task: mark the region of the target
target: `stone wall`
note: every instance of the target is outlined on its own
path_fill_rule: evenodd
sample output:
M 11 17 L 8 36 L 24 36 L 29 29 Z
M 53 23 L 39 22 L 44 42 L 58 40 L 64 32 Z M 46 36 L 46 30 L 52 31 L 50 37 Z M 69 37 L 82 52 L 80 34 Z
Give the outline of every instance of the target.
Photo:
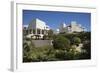
M 35 47 L 40 47 L 50 45 L 52 45 L 52 40 L 32 40 L 33 44 L 34 42 Z

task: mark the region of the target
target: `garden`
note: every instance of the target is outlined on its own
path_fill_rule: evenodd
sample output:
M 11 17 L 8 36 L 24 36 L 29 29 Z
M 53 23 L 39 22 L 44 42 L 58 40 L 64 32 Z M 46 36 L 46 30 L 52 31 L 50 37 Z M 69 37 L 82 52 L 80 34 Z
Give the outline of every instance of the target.
M 24 38 L 23 41 L 23 62 L 39 62 L 54 61 L 59 61 L 74 60 L 80 60 L 91 59 L 91 33 L 89 32 L 70 33 L 68 34 L 63 33 L 57 34 L 53 34 L 52 31 L 47 35 L 49 36 L 44 36 L 43 40 L 47 39 L 52 40 L 53 40 L 52 43 L 52 45 L 48 45 L 40 47 L 35 47 L 34 43 L 31 41 L 34 39 L 29 38 L 31 39 L 28 39 Z M 81 48 L 78 48 L 82 51 L 78 51 L 77 49 L 80 45 L 80 44 L 82 45 Z

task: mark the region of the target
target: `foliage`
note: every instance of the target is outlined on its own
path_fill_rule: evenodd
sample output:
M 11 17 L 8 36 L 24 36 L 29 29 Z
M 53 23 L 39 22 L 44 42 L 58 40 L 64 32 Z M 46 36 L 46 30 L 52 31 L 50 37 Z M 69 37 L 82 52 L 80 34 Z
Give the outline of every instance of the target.
M 53 41 L 53 45 L 55 49 L 69 49 L 70 47 L 70 41 L 66 38 L 62 36 L 57 36 Z
M 90 37 L 91 39 L 90 34 L 90 32 L 84 32 L 69 34 L 53 34 L 51 30 L 50 33 L 47 34 L 51 36 L 44 35 L 44 40 L 47 39 L 51 39 L 51 37 L 53 41 L 53 45 L 51 47 L 51 45 L 40 47 L 35 47 L 34 43 L 31 41 L 35 41 L 30 38 L 31 39 L 23 39 L 23 62 L 34 62 L 49 61 L 53 61 L 68 60 L 77 60 L 86 59 L 90 59 L 91 57 L 91 43 L 90 39 L 91 41 Z M 75 50 L 77 46 L 75 46 L 79 44 L 82 43 L 83 45 L 82 50 L 86 50 L 86 52 L 76 52 Z M 38 35 L 37 38 L 38 40 Z M 52 33 L 52 36 L 51 35 Z
M 86 41 L 83 45 L 83 48 L 82 49 L 86 50 L 86 52 L 84 56 L 86 57 L 84 58 L 90 59 L 91 57 L 91 42 L 89 40 L 87 43 Z
M 76 35 L 81 39 L 82 43 L 83 42 L 87 40 L 88 41 L 92 40 L 91 39 L 91 32 L 81 32 Z
M 31 61 L 30 55 L 30 51 L 35 47 L 34 43 L 30 40 L 32 39 L 28 40 L 24 40 L 23 43 L 23 61 Z
M 48 37 L 49 39 L 53 39 L 53 30 L 49 30 L 48 33 Z
M 72 38 L 72 44 L 73 44 L 77 45 L 81 43 L 81 39 L 77 37 L 73 37 L 75 38 Z
M 29 35 L 28 34 L 28 30 L 27 29 L 23 29 L 23 36 Z

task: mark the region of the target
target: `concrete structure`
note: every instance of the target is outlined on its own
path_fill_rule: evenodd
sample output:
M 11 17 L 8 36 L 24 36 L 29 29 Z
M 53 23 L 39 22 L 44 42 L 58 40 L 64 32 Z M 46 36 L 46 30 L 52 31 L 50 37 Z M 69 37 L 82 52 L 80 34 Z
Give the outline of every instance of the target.
M 32 40 L 32 43 L 34 43 L 35 47 L 39 47 L 48 46 L 52 45 L 52 40 Z
M 72 21 L 70 25 L 67 26 L 65 23 L 61 24 L 60 28 L 58 29 L 60 30 L 59 33 L 70 33 L 77 32 L 81 32 L 85 31 L 84 27 L 81 26 L 81 24 L 78 24 L 74 21 Z
M 48 35 L 47 31 L 48 33 L 48 29 L 49 31 L 50 29 L 48 25 L 47 26 L 45 22 L 39 19 L 33 19 L 30 23 L 27 28 L 28 32 L 27 38 L 28 36 L 30 38 L 32 35 L 35 39 L 35 35 L 38 35 L 40 37 L 38 38 L 43 38 L 43 35 Z

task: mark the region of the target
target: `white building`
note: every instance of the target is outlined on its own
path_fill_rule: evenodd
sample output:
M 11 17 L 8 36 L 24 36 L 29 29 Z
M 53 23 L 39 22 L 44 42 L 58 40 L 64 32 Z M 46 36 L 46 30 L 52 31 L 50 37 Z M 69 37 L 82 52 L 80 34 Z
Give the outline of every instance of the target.
M 78 24 L 74 21 L 72 21 L 70 25 L 67 26 L 65 23 L 61 24 L 60 28 L 58 29 L 60 30 L 59 33 L 70 33 L 77 32 L 81 32 L 85 31 L 84 27 L 81 26 L 81 24 Z
M 45 22 L 39 19 L 33 19 L 29 24 L 27 28 L 28 32 L 27 38 L 28 37 L 34 36 L 34 38 L 37 34 L 39 37 L 39 38 L 43 38 L 43 35 L 48 35 L 47 31 L 48 33 L 48 29 L 49 31 L 50 29 L 48 25 L 47 26 Z

